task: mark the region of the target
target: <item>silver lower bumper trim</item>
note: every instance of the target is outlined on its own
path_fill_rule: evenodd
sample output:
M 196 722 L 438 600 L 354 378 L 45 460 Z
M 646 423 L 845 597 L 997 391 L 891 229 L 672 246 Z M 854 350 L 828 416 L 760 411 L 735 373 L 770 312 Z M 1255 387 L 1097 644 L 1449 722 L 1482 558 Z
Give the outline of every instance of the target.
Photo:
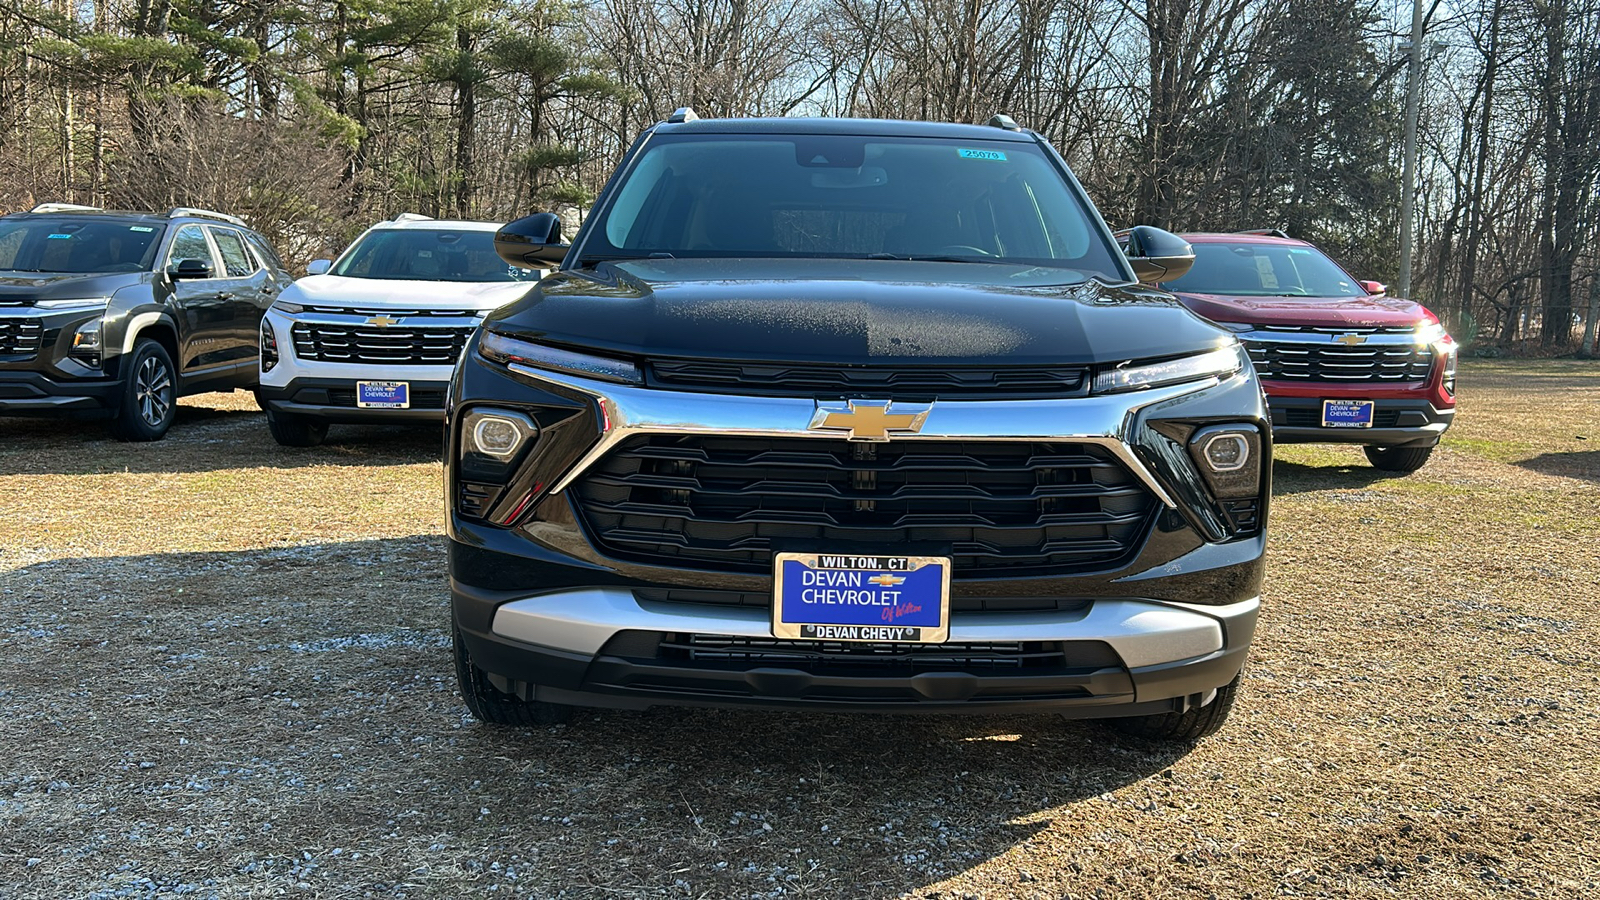
M 1240 638 L 1229 638 L 1230 631 L 1249 639 L 1259 607 L 1259 597 L 1226 606 L 1206 606 L 1131 599 L 1100 600 L 1081 610 L 1066 612 L 1001 613 L 965 613 L 951 618 L 950 642 L 982 642 L 1098 640 L 1109 644 L 1130 668 L 1156 665 L 1204 656 L 1240 643 Z M 699 633 L 748 637 L 771 637 L 771 615 L 762 610 L 639 601 L 629 589 L 585 588 L 530 597 L 500 605 L 490 628 L 497 636 L 570 653 L 594 654 L 618 632 L 628 630 Z

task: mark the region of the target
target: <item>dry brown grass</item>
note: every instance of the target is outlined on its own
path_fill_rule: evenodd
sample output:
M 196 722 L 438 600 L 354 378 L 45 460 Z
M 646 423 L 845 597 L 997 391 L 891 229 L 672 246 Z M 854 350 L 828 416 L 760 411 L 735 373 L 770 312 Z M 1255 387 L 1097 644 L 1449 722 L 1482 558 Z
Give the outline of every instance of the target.
M 1473 363 L 1464 372 L 1462 419 L 1432 463 L 1410 478 L 1379 478 L 1351 448 L 1287 447 L 1279 456 L 1266 615 L 1233 721 L 1189 753 L 1117 741 L 1098 726 L 1031 718 L 875 718 L 678 710 L 587 714 L 556 730 L 495 732 L 464 717 L 448 666 L 436 432 L 338 429 L 331 447 L 280 451 L 244 395 L 197 397 L 166 443 L 117 445 L 91 425 L 0 419 L 0 897 L 451 897 L 511 894 L 584 897 L 1128 896 L 1591 897 L 1600 886 L 1600 661 L 1600 365 Z

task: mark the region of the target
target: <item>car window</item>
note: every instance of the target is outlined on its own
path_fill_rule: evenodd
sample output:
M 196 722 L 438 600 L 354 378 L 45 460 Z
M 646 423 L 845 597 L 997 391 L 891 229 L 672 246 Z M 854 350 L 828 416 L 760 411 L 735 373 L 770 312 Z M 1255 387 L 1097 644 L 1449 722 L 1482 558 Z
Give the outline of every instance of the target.
M 1202 242 L 1193 244 L 1195 261 L 1184 277 L 1163 284 L 1168 289 L 1181 292 L 1244 296 L 1302 296 L 1323 297 L 1362 296 L 1367 293 L 1340 266 L 1311 246 L 1288 244 Z
M 509 266 L 494 250 L 494 231 L 431 229 L 385 229 L 368 231 L 341 256 L 331 269 L 333 275 L 362 278 L 454 282 L 498 282 L 536 280 L 540 277 L 537 272 Z
M 1100 235 L 1094 218 L 1058 168 L 1038 146 L 1024 142 L 831 135 L 664 135 L 651 140 L 591 232 L 583 255 L 815 257 L 953 257 L 1059 266 L 1121 278 L 1110 244 Z
M 122 220 L 81 217 L 29 217 L 0 220 L 0 270 L 70 273 L 102 273 L 137 272 L 149 269 L 158 247 L 163 227 Z
M 215 262 L 201 225 L 183 225 L 174 236 L 168 258 L 170 267 L 185 259 L 199 259 L 215 267 Z
M 270 266 L 278 270 L 284 270 L 283 262 L 276 252 L 264 238 L 254 232 L 246 232 L 245 237 L 250 246 L 254 250 L 256 258 L 264 265 Z
M 243 238 L 238 232 L 227 229 L 211 228 L 211 233 L 223 262 L 225 274 L 233 278 L 246 277 L 255 272 L 258 267 L 245 245 Z

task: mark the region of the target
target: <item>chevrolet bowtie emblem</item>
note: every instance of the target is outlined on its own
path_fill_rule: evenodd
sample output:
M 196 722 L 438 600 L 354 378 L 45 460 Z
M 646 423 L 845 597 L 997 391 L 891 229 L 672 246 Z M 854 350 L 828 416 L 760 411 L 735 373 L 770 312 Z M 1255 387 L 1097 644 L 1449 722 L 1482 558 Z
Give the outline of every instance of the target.
M 365 324 L 381 328 L 385 328 L 399 323 L 401 320 L 397 318 L 392 318 L 382 315 L 367 319 Z
M 868 582 L 879 586 L 888 587 L 898 585 L 906 580 L 904 577 L 887 574 L 881 574 L 868 579 Z
M 1348 346 L 1355 346 L 1363 343 L 1367 340 L 1364 335 L 1353 333 L 1348 333 L 1332 339 L 1338 343 Z
M 904 433 L 916 433 L 921 429 L 932 405 L 902 405 L 900 409 L 911 410 L 891 412 L 892 402 L 862 401 L 850 400 L 842 404 L 819 405 L 809 426 L 814 430 L 849 431 L 848 440 L 881 442 L 889 440 L 891 432 Z

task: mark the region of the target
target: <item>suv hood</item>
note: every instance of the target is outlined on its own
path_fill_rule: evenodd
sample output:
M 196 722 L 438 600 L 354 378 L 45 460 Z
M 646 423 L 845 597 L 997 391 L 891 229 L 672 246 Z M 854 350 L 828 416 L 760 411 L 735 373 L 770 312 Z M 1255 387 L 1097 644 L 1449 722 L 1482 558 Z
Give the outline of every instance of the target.
M 490 315 L 485 327 L 522 338 L 628 355 L 687 358 L 800 362 L 943 364 L 1084 365 L 1205 351 L 1232 337 L 1187 311 L 1170 294 L 1136 286 L 1112 287 L 1096 282 L 1062 283 L 1075 273 L 1026 265 L 875 260 L 664 259 L 603 263 L 593 270 L 561 271 L 541 281 L 525 298 Z
M 532 286 L 532 282 L 456 282 L 362 278 L 328 275 L 316 275 L 299 278 L 282 294 L 285 299 L 299 303 L 357 306 L 364 308 L 441 309 L 469 308 L 477 311 L 493 309 L 520 297 Z
M 1383 296 L 1314 298 L 1308 297 L 1255 297 L 1186 293 L 1178 293 L 1178 297 L 1193 311 L 1208 319 L 1220 322 L 1321 327 L 1367 327 L 1412 325 L 1433 320 L 1431 313 L 1414 301 Z
M 142 272 L 109 274 L 97 273 L 78 274 L 0 271 L 0 305 L 10 306 L 30 304 L 39 300 L 95 299 L 111 296 L 117 290 L 141 282 L 150 275 Z

